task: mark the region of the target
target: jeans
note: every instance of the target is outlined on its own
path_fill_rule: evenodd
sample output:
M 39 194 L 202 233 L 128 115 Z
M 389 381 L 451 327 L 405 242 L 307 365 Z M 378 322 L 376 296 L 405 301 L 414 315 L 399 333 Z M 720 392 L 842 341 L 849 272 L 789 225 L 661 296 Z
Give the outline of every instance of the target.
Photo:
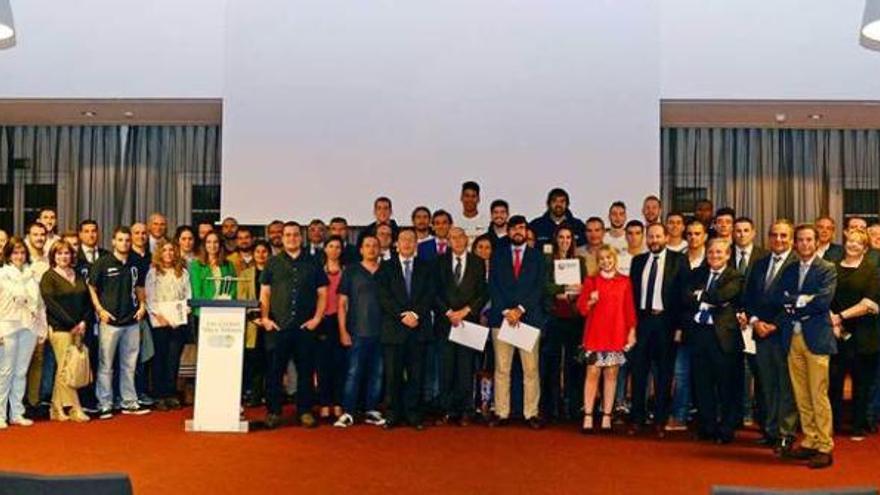
M 166 399 L 176 397 L 177 381 L 181 355 L 186 336 L 186 326 L 174 327 L 154 327 L 153 332 L 153 337 L 155 352 L 152 362 L 153 387 L 156 398 Z
M 352 334 L 352 345 L 348 351 L 348 365 L 345 379 L 342 405 L 345 412 L 352 415 L 356 412 L 362 383 L 366 381 L 366 400 L 365 407 L 366 411 L 376 410 L 381 399 L 383 376 L 383 368 L 382 349 L 378 337 L 365 337 Z
M 680 423 L 686 423 L 689 417 L 689 413 L 692 405 L 691 362 L 691 355 L 690 350 L 687 346 L 679 345 L 676 356 L 673 381 L 674 381 L 674 387 L 672 401 L 672 410 L 671 414 L 674 419 Z
M 24 415 L 23 400 L 26 388 L 26 381 L 29 365 L 37 340 L 36 335 L 28 329 L 20 329 L 3 337 L 3 345 L 0 345 L 0 421 L 7 421 L 7 403 L 11 413 L 11 419 L 21 419 Z
M 42 374 L 40 380 L 39 396 L 41 402 L 50 401 L 53 393 L 55 377 L 58 366 L 58 360 L 52 347 L 47 341 L 44 345 L 42 369 Z
M 101 409 L 111 409 L 113 399 L 113 364 L 118 348 L 119 354 L 119 384 L 123 407 L 136 407 L 138 403 L 134 380 L 135 371 L 140 345 L 140 333 L 139 322 L 120 327 L 102 323 L 99 330 L 99 365 L 97 389 L 98 402 Z

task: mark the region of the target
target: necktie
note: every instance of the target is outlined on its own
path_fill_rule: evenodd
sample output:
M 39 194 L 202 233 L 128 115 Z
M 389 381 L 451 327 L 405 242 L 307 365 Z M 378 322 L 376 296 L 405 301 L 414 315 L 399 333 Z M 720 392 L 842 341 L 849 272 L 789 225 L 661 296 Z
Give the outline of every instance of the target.
M 708 324 L 710 316 L 709 310 L 704 308 L 700 310 L 698 318 L 700 324 Z M 717 281 L 718 275 L 716 272 L 711 272 L 706 288 L 706 292 L 710 291 L 714 286 L 715 282 Z
M 649 310 L 653 310 L 653 303 L 655 287 L 657 275 L 657 266 L 659 255 L 654 254 L 652 258 L 647 284 L 646 291 L 645 305 L 644 309 Z
M 744 250 L 740 250 L 739 252 L 740 256 L 739 257 L 739 261 L 737 265 L 737 271 L 741 273 L 742 274 L 744 274 L 746 266 L 746 251 Z
M 447 247 L 447 245 L 446 241 L 440 241 L 438 244 L 438 251 L 440 255 L 441 255 L 445 254 Z
M 777 255 L 772 257 L 772 262 L 765 277 L 764 286 L 765 293 L 775 276 L 777 269 L 778 265 L 782 258 L 782 257 Z
M 522 263 L 521 254 L 521 248 L 514 248 L 514 260 L 513 265 L 514 275 L 518 280 L 521 270 Z
M 454 277 L 457 285 L 461 284 L 462 274 L 462 260 L 461 256 L 456 256 L 456 263 L 454 269 Z
M 408 259 L 403 262 L 404 267 L 403 273 L 407 295 L 409 297 L 411 294 L 412 270 L 412 259 Z

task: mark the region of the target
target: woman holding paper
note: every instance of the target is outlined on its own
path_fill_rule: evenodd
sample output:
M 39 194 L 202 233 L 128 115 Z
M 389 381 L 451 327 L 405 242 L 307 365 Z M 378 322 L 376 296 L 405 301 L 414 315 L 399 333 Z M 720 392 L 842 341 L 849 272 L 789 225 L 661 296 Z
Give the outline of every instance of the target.
M 185 342 L 188 311 L 186 301 L 192 297 L 189 274 L 185 268 L 177 245 L 170 242 L 160 242 L 153 254 L 152 267 L 147 274 L 145 282 L 146 305 L 153 331 L 155 354 L 153 366 L 153 382 L 157 398 L 156 409 L 161 411 L 180 408 L 181 404 L 176 395 L 176 385 L 181 353 Z
M 619 367 L 626 362 L 624 353 L 635 344 L 636 317 L 630 278 L 621 274 L 617 270 L 618 259 L 617 250 L 605 244 L 598 251 L 599 274 L 585 278 L 582 291 L 577 301 L 577 307 L 581 315 L 587 318 L 584 328 L 583 346 L 587 354 L 587 375 L 584 387 L 584 415 L 582 431 L 589 432 L 593 430 L 593 412 L 600 375 L 604 375 L 603 405 L 601 427 L 603 431 L 610 431 L 613 408 Z
M 54 243 L 48 253 L 50 268 L 40 280 L 40 291 L 46 307 L 46 314 L 49 327 L 49 340 L 58 364 L 56 370 L 51 402 L 50 419 L 54 421 L 63 421 L 86 422 L 90 419 L 82 410 L 76 389 L 66 386 L 62 377 L 63 364 L 68 349 L 76 339 L 82 339 L 90 322 L 94 319 L 93 308 L 86 282 L 81 274 L 73 269 L 75 250 L 68 242 L 61 240 Z M 70 407 L 70 414 L 65 414 L 64 407 Z
M 573 229 L 566 224 L 562 224 L 555 230 L 552 253 L 546 256 L 546 271 L 547 277 L 545 292 L 548 299 L 552 300 L 551 316 L 541 344 L 541 407 L 543 416 L 549 420 L 573 418 L 578 416 L 582 400 L 580 384 L 583 380 L 583 371 L 574 358 L 582 338 L 583 327 L 580 316 L 573 307 L 581 288 L 581 282 L 587 274 L 586 261 L 575 254 L 576 245 Z M 565 391 L 561 390 L 561 378 L 560 367 L 564 375 Z

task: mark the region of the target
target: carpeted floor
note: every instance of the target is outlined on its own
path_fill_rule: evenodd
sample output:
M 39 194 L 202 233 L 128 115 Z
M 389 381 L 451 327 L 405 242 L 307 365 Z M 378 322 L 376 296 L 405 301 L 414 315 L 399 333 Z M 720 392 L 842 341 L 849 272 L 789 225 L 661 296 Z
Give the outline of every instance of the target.
M 860 443 L 839 437 L 833 467 L 819 472 L 775 459 L 770 451 L 752 445 L 753 434 L 745 432 L 730 446 L 696 443 L 683 434 L 663 440 L 617 436 L 581 436 L 574 425 L 551 427 L 537 433 L 519 425 L 494 430 L 482 426 L 429 428 L 421 433 L 410 429 L 386 431 L 364 425 L 341 431 L 325 425 L 314 431 L 292 426 L 273 431 L 254 431 L 246 435 L 184 433 L 183 424 L 189 410 L 138 417 L 117 416 L 113 420 L 86 424 L 39 423 L 32 428 L 11 428 L 0 433 L 0 470 L 63 474 L 125 471 L 131 476 L 137 494 L 170 494 L 309 493 L 313 494 L 340 493 L 492 494 L 591 493 L 708 493 L 712 484 L 727 484 L 793 488 L 880 485 L 880 437 L 874 436 Z M 254 409 L 248 415 L 258 419 L 263 412 Z

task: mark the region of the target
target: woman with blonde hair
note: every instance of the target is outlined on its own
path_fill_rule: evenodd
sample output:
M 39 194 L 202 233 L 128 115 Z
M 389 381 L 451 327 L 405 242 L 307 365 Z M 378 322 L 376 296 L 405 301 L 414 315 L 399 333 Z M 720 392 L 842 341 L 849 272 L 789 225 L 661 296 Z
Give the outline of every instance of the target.
M 601 430 L 610 431 L 619 367 L 626 362 L 625 354 L 636 342 L 636 316 L 630 279 L 618 272 L 618 256 L 615 249 L 605 244 L 598 249 L 597 257 L 599 273 L 586 277 L 577 304 L 580 314 L 586 318 L 583 343 L 587 366 L 587 375 L 584 387 L 584 415 L 582 432 L 588 433 L 593 430 L 593 412 L 600 375 L 604 378 Z

